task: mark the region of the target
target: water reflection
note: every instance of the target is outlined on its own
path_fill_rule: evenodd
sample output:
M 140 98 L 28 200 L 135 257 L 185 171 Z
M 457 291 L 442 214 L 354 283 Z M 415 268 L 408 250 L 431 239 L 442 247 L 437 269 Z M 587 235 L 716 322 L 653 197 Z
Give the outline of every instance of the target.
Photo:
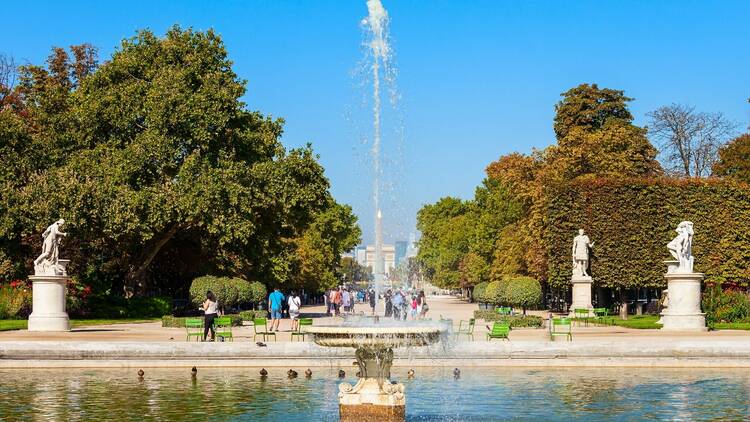
M 462 368 L 462 377 L 453 379 L 452 368 L 416 368 L 416 378 L 406 379 L 407 368 L 395 368 L 392 375 L 407 386 L 407 419 L 412 421 L 563 420 L 742 420 L 750 416 L 750 370 L 655 370 L 648 368 L 609 369 L 593 368 L 559 369 Z M 189 368 L 178 370 L 146 369 L 144 380 L 139 380 L 134 370 L 26 370 L 0 371 L 0 419 L 10 421 L 104 421 L 193 421 L 210 419 L 214 421 L 288 421 L 291 414 L 298 421 L 334 421 L 338 419 L 337 392 L 337 368 L 313 368 L 313 379 L 286 377 L 286 368 L 270 369 L 267 380 L 261 380 L 257 369 L 218 369 L 200 368 L 197 377 L 192 379 Z

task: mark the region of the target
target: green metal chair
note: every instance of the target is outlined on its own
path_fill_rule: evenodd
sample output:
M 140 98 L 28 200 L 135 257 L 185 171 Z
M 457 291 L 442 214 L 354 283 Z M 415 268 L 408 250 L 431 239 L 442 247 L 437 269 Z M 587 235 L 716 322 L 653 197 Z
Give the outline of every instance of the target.
M 464 320 L 460 320 L 458 329 L 455 333 L 455 337 L 457 340 L 460 335 L 465 335 L 473 341 L 474 341 L 473 333 L 475 326 L 475 319 L 471 317 L 468 322 L 464 328 Z
M 594 317 L 595 321 L 604 325 L 608 325 L 610 320 L 609 316 L 609 312 L 607 308 L 595 308 L 593 309 Z
M 486 333 L 488 342 L 492 339 L 502 339 L 509 340 L 509 336 L 510 328 L 509 324 L 500 322 L 494 322 L 492 327 L 490 331 Z
M 512 311 L 512 308 L 510 307 L 498 307 L 495 311 L 502 315 L 511 315 Z
M 190 337 L 195 337 L 197 341 L 201 341 L 203 334 L 203 324 L 204 320 L 200 318 L 189 318 L 185 320 L 186 336 L 186 341 L 190 341 Z
M 568 341 L 572 341 L 572 324 L 570 318 L 562 318 L 558 319 L 553 319 L 550 331 L 550 338 L 552 342 L 556 336 L 563 336 L 567 337 Z
M 584 322 L 585 326 L 588 326 L 590 311 L 588 308 L 577 308 L 575 309 L 574 310 L 574 314 L 579 326 L 581 325 L 581 322 Z
M 216 337 L 223 338 L 224 340 L 229 339 L 229 341 L 233 341 L 232 325 L 232 321 L 231 317 L 219 317 L 214 320 L 215 331 Z
M 276 333 L 268 331 L 267 324 L 267 318 L 254 318 L 253 321 L 254 332 L 253 341 L 255 341 L 258 336 L 262 336 L 264 342 L 268 337 L 273 336 L 275 342 L 276 340 Z
M 302 326 L 309 326 L 313 325 L 313 318 L 300 318 L 298 321 L 297 331 L 291 333 L 291 342 L 297 337 L 301 337 L 301 341 L 304 341 L 306 335 L 310 334 L 302 330 Z

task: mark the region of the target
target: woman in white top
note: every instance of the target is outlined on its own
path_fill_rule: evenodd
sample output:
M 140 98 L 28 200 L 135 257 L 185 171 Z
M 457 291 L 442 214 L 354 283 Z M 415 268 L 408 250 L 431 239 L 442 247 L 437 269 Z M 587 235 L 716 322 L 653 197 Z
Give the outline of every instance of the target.
M 203 303 L 202 307 L 205 312 L 204 331 L 203 337 L 203 341 L 205 341 L 209 330 L 211 331 L 211 341 L 215 341 L 214 320 L 218 314 L 217 310 L 218 306 L 215 296 L 212 291 L 209 290 L 206 295 L 206 299 Z
M 298 326 L 299 310 L 301 305 L 301 301 L 298 295 L 293 291 L 288 298 L 289 315 L 292 321 L 292 331 L 296 331 L 298 329 L 297 324 Z

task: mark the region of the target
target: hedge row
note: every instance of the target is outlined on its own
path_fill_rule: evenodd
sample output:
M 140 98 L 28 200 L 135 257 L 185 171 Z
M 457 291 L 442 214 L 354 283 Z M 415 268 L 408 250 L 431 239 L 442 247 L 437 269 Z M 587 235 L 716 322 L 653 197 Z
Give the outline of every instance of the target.
M 661 179 L 589 179 L 575 181 L 563 187 L 550 189 L 546 212 L 546 227 L 544 231 L 544 242 L 547 246 L 548 283 L 555 288 L 569 285 L 572 271 L 571 256 L 572 241 L 579 228 L 583 228 L 594 243 L 591 259 L 591 272 L 595 285 L 611 288 L 664 287 L 666 268 L 662 261 L 672 258 L 666 248 L 667 243 L 676 236 L 675 229 L 680 221 L 687 220 L 694 222 L 693 253 L 695 257 L 695 272 L 704 272 L 708 283 L 730 283 L 746 287 L 750 278 L 750 189 L 747 185 L 727 180 L 713 179 Z
M 251 282 L 238 278 L 210 276 L 202 276 L 193 280 L 190 287 L 190 296 L 191 300 L 194 304 L 199 305 L 205 300 L 207 291 L 212 291 L 216 297 L 218 302 L 221 307 L 232 307 L 242 304 L 256 303 L 265 300 L 267 291 L 264 285 L 259 282 Z
M 493 322 L 498 321 L 507 323 L 512 328 L 538 328 L 543 326 L 545 320 L 541 317 L 532 315 L 521 315 L 515 316 L 502 315 L 492 310 L 474 310 L 474 319 L 482 319 L 489 322 Z

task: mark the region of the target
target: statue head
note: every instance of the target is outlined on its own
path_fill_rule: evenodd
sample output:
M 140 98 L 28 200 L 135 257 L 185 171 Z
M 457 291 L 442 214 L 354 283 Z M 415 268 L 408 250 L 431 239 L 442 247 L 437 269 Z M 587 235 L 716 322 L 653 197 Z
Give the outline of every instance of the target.
M 58 224 L 58 226 L 63 226 L 65 224 L 65 220 L 63 219 L 58 219 L 60 220 L 56 221 L 56 224 Z
M 579 235 L 584 235 L 584 229 L 579 229 L 578 231 Z

